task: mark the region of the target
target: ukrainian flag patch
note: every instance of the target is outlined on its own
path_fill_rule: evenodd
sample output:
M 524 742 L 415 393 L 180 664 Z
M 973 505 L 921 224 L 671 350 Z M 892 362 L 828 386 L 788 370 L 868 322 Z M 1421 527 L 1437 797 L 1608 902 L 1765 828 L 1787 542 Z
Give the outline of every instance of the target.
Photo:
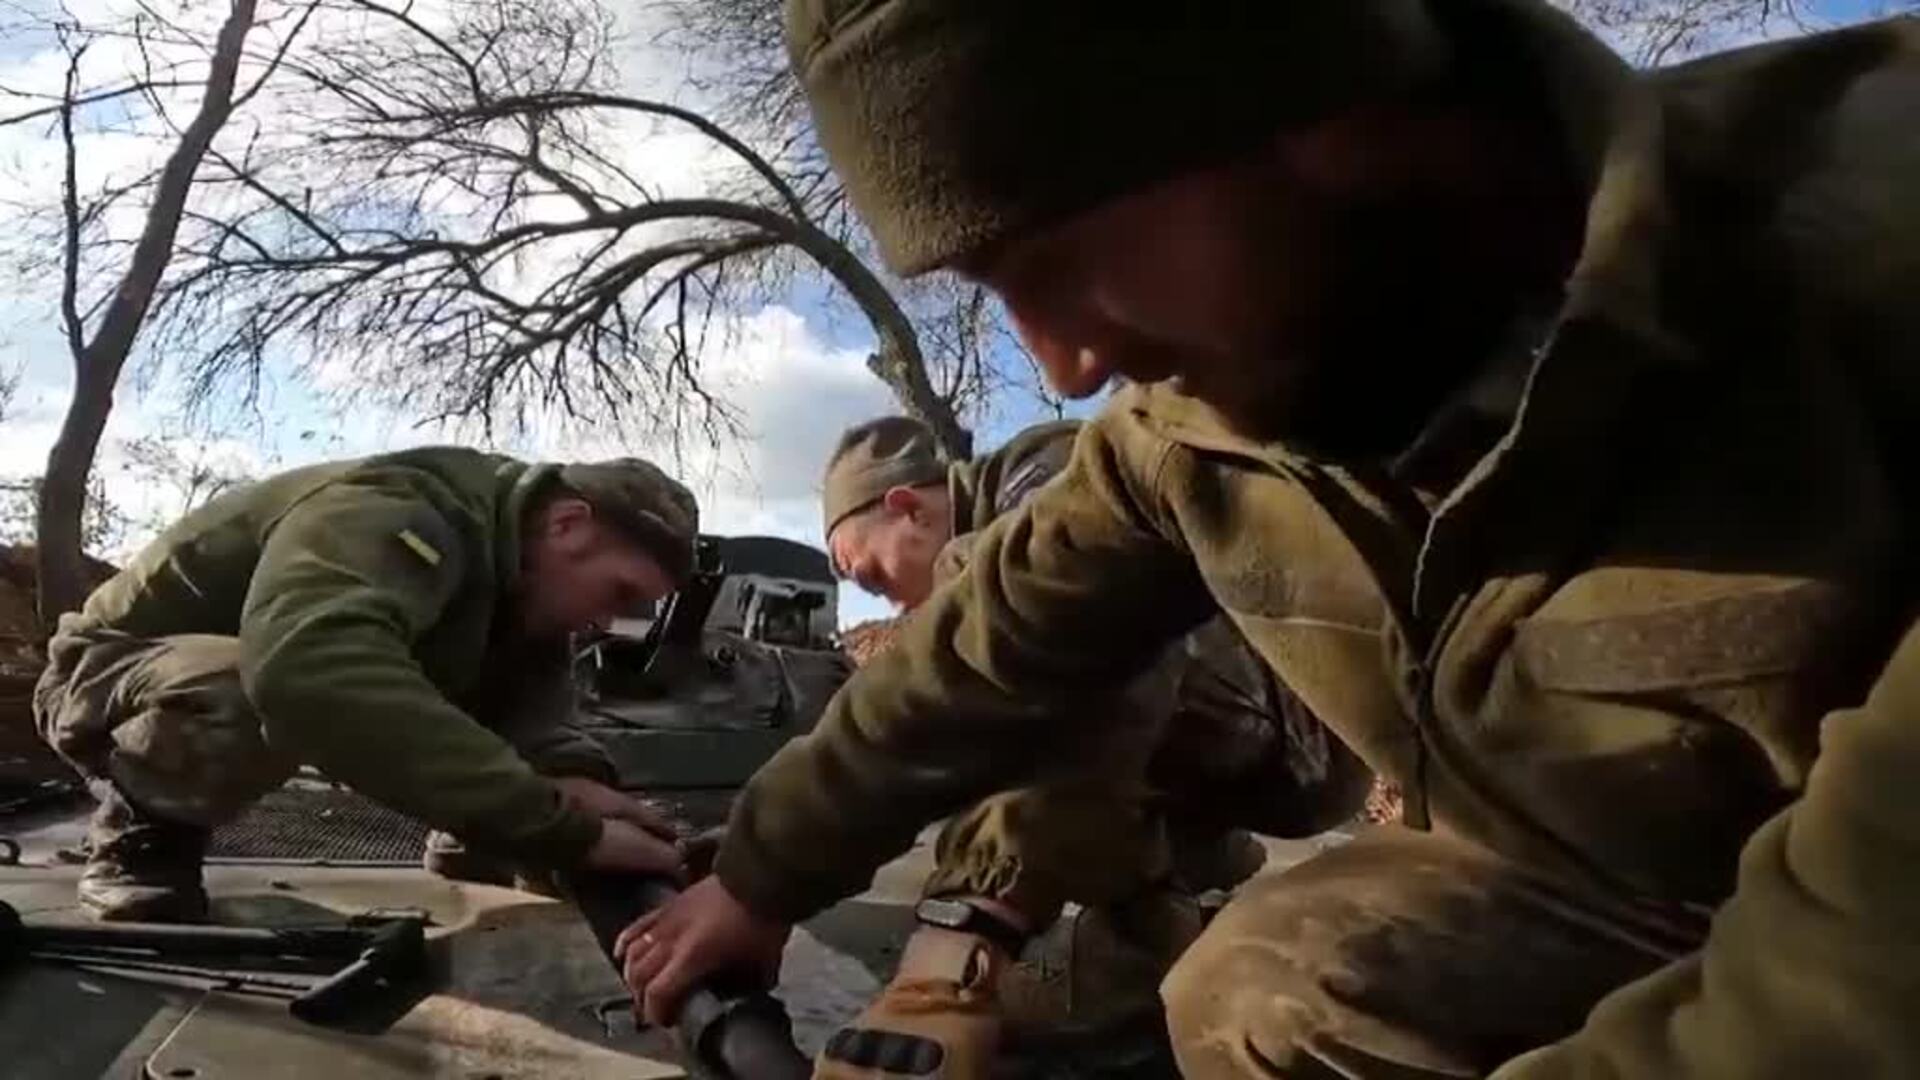
M 440 551 L 435 548 L 411 529 L 401 529 L 397 535 L 400 540 L 430 566 L 437 568 L 442 563 L 443 557 Z

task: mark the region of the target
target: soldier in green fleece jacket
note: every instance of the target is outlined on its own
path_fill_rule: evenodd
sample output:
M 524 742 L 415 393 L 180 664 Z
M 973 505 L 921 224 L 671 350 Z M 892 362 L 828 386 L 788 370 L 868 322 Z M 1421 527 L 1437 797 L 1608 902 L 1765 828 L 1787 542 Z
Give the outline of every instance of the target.
M 209 833 L 305 765 L 483 850 L 537 865 L 676 872 L 682 862 L 669 825 L 640 802 L 613 789 L 611 761 L 569 722 L 567 635 L 606 623 L 668 593 L 690 565 L 698 512 L 689 491 L 643 460 L 541 466 L 463 448 L 430 448 L 293 470 L 223 495 L 171 527 L 58 625 L 33 705 L 42 737 L 89 780 L 99 798 L 79 898 L 101 918 L 173 921 L 199 919 L 207 908 L 200 872 Z
M 684 985 L 714 968 L 761 966 L 789 925 L 859 887 L 927 821 L 1027 778 L 1088 721 L 1072 707 L 1219 608 L 1322 722 L 1405 793 L 1405 820 L 1242 888 L 1163 982 L 1173 1049 L 1188 1077 L 1909 1077 L 1920 1075 L 1920 833 L 1914 622 L 1920 606 L 1920 129 L 1920 21 L 1896 18 L 1639 73 L 1544 0 L 1214 0 L 1133 6 L 1077 0 L 788 0 L 789 44 L 826 152 L 896 272 L 952 268 L 997 292 L 1056 390 L 1082 396 L 1126 376 L 1057 479 L 982 535 L 962 576 L 927 601 L 893 649 L 849 681 L 812 734 L 782 749 L 738 801 L 713 875 L 625 935 L 626 974 L 653 1016 L 671 1013 Z M 973 1028 L 873 1024 L 826 1047 L 821 1075 L 958 1077 L 992 1053 Z M 922 989 L 922 1013 L 971 1018 L 990 1000 L 995 945 L 957 942 Z

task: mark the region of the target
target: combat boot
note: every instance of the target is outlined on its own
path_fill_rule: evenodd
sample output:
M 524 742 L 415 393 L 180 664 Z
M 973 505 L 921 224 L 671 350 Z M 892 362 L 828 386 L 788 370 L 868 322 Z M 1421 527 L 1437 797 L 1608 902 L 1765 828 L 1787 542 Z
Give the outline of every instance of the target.
M 78 884 L 78 900 L 100 920 L 176 923 L 201 922 L 207 917 L 208 899 L 201 877 L 209 838 L 208 828 L 163 820 L 141 813 L 117 792 L 108 791 L 91 819 L 88 837 L 88 860 Z

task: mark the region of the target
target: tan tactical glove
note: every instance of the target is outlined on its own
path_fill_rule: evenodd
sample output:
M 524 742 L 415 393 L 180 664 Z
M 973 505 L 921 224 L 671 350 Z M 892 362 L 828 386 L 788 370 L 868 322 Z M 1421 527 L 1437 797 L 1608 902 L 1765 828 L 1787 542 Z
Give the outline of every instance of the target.
M 925 926 L 910 937 L 893 980 L 859 1017 L 830 1038 L 815 1063 L 815 1080 L 986 1080 L 1000 1044 L 1001 1023 L 996 996 L 996 982 L 1011 960 L 1003 949 L 973 934 Z

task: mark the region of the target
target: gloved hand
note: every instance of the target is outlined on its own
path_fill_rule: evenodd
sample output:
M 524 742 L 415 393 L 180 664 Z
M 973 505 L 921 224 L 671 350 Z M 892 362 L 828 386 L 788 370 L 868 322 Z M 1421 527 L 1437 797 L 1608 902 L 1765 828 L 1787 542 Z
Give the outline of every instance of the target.
M 996 989 L 999 976 L 1012 960 L 1003 950 L 979 936 L 924 926 L 909 940 L 893 980 L 859 1017 L 830 1038 L 815 1063 L 815 1080 L 986 1080 L 1000 1045 L 1001 1025 Z

